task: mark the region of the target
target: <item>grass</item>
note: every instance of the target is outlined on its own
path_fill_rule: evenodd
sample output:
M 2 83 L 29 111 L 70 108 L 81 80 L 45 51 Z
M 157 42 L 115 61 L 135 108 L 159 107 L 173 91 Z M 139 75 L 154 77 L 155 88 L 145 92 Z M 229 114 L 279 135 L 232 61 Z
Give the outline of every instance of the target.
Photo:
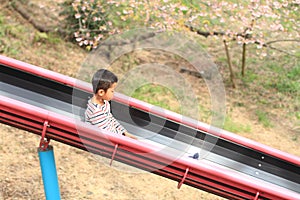
M 246 85 L 253 84 L 254 82 L 259 80 L 259 75 L 256 73 L 255 72 L 253 69 L 248 69 L 247 71 L 246 69 L 245 76 L 240 78 L 242 79 L 242 80 Z
M 181 109 L 177 97 L 167 88 L 160 85 L 152 84 L 147 84 L 135 90 L 133 94 L 131 96 L 138 99 L 149 103 L 175 112 L 180 113 Z
M 58 44 L 63 42 L 60 36 L 52 33 L 44 33 L 33 30 L 27 27 L 22 24 L 14 22 L 8 22 L 9 18 L 2 13 L 0 13 L 0 52 L 6 55 L 15 57 L 22 54 L 21 48 L 24 46 L 40 45 L 45 46 Z M 42 48 L 39 50 L 42 52 Z M 35 53 L 40 53 L 39 51 Z
M 298 141 L 299 135 L 294 135 L 292 138 L 293 141 Z
M 295 115 L 298 121 L 299 119 L 300 121 L 300 111 L 296 112 L 295 111 Z
M 297 60 L 293 61 L 288 61 L 286 57 L 282 56 L 277 60 L 276 61 L 272 60 L 268 60 L 268 61 L 265 66 L 265 70 L 268 70 L 271 75 L 272 73 L 272 76 L 267 78 L 263 82 L 264 87 L 267 89 L 276 89 L 278 92 L 283 93 L 287 95 L 293 95 L 297 94 L 300 90 L 300 64 Z
M 21 38 L 22 33 L 24 33 L 24 28 L 21 26 L 16 26 L 6 23 L 4 15 L 1 12 L 0 14 L 0 53 L 12 55 L 14 56 L 20 53 L 19 48 L 20 44 L 21 43 L 17 40 Z M 7 39 L 10 37 L 16 38 L 17 39 L 13 41 Z
M 211 110 L 201 104 L 199 104 L 200 119 L 199 120 L 203 122 L 210 123 L 213 113 Z
M 268 128 L 269 127 L 273 127 L 273 126 L 271 122 L 267 113 L 263 111 L 257 110 L 256 113 L 257 118 L 258 116 L 258 120 L 263 126 Z
M 275 88 L 280 92 L 283 93 L 289 93 L 294 94 L 298 92 L 299 90 L 300 92 L 300 82 L 292 81 L 289 79 L 280 79 L 280 81 L 276 83 L 270 85 Z
M 226 115 L 224 126 L 223 128 L 228 131 L 235 133 L 240 133 L 242 132 L 246 133 L 250 133 L 251 131 L 251 126 L 247 124 L 242 124 L 234 122 L 234 121 L 231 117 L 227 116 Z

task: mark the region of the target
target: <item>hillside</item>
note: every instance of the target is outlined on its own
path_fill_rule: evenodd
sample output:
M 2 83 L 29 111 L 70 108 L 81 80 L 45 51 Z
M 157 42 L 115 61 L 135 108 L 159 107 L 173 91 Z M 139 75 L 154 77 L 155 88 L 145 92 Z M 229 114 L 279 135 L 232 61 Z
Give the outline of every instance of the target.
M 267 60 L 259 60 L 248 65 L 252 70 L 246 81 L 239 81 L 239 89 L 232 89 L 227 81 L 229 75 L 226 66 L 222 61 L 223 47 L 216 42 L 210 42 L 203 38 L 203 43 L 217 64 L 224 80 L 226 95 L 226 115 L 225 128 L 230 131 L 288 153 L 300 156 L 300 129 L 299 117 L 294 113 L 299 113 L 299 92 L 294 95 L 285 95 L 272 88 L 268 89 L 260 85 L 258 79 L 271 79 L 275 72 L 263 70 L 259 66 L 269 62 L 280 63 L 280 57 Z M 102 158 L 97 158 L 89 153 L 52 141 L 51 143 L 54 147 L 61 193 L 63 199 L 196 199 L 205 199 L 210 200 L 223 199 L 185 185 L 179 191 L 176 187 L 177 183 L 155 175 L 143 172 L 132 173 L 127 167 L 115 162 L 113 167 L 108 166 L 109 161 Z M 72 43 L 64 41 L 58 34 L 45 34 L 40 32 L 18 13 L 4 0 L 0 0 L 0 54 L 73 77 L 77 76 L 82 64 L 88 56 L 88 53 Z M 1 188 L 0 199 L 43 199 L 44 195 L 37 152 L 39 137 L 30 133 L 0 124 L 1 144 L 1 163 L 2 169 L 0 173 Z M 145 51 L 122 57 L 114 63 L 114 69 L 122 69 L 122 66 L 133 66 L 133 64 L 150 63 L 158 58 L 157 52 Z M 209 116 L 210 104 L 209 93 L 206 88 L 199 87 L 194 91 L 201 103 L 200 109 L 202 121 L 209 122 Z M 172 67 L 177 70 L 185 62 L 166 54 L 161 54 L 159 59 L 161 63 Z M 184 74 L 190 81 L 202 86 L 204 81 L 188 74 Z M 47 1 L 30 0 L 38 8 L 46 9 Z M 165 101 L 167 105 L 177 104 L 168 95 L 157 100 Z M 147 94 L 142 93 L 137 96 L 147 101 Z M 57 6 L 53 5 L 51 12 L 56 13 Z M 232 46 L 236 50 L 235 55 L 239 55 L 238 47 Z M 122 70 L 118 70 L 119 75 L 122 76 Z M 41 21 L 45 16 L 41 12 Z M 290 63 L 300 63 L 296 60 Z

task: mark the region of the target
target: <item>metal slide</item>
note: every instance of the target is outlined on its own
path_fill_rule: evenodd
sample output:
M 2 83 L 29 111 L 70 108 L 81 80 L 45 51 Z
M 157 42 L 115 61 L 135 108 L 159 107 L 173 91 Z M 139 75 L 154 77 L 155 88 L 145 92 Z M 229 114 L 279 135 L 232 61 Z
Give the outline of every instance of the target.
M 111 104 L 113 114 L 124 126 L 131 133 L 139 137 L 138 141 L 123 137 L 112 135 L 84 123 L 81 118 L 85 108 L 86 101 L 91 95 L 90 85 L 69 77 L 2 56 L 0 56 L 0 74 L 1 78 L 0 85 L 1 122 L 40 135 L 44 132 L 47 139 L 53 139 L 63 143 L 107 157 L 150 172 L 178 181 L 178 189 L 183 183 L 193 187 L 201 189 L 229 199 L 300 199 L 300 158 L 227 132 L 213 128 L 206 124 L 187 118 L 175 113 L 161 109 L 153 109 L 153 106 L 117 93 Z M 194 156 L 199 155 L 198 159 Z

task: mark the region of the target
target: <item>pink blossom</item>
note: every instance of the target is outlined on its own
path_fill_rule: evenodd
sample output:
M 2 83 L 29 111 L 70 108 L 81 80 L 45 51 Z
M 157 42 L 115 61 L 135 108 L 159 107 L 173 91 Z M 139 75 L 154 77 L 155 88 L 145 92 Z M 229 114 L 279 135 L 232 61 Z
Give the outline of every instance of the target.
M 82 16 L 81 15 L 80 13 L 76 13 L 75 16 L 76 19 L 78 19 Z
M 97 41 L 98 41 L 102 38 L 104 37 L 102 36 L 104 35 L 100 34 L 96 36 L 95 39 Z
M 182 11 L 187 11 L 189 9 L 185 6 L 181 6 L 179 9 Z
M 77 37 L 76 40 L 78 42 L 82 41 L 84 39 L 80 37 Z
M 263 45 L 260 41 L 258 45 L 257 44 L 257 49 L 262 49 L 263 47 Z
M 282 6 L 286 8 L 288 6 L 288 2 L 284 2 L 283 1 Z
M 259 12 L 252 12 L 252 16 L 255 18 L 257 18 L 261 16 L 261 13 Z
M 237 20 L 233 17 L 235 16 L 230 16 L 229 19 L 229 21 L 233 22 L 233 21 Z
M 277 1 L 273 2 L 273 5 L 275 9 L 280 9 L 282 6 L 282 4 Z
M 94 22 L 98 21 L 98 17 L 95 17 L 94 15 L 93 20 Z M 100 18 L 99 17 L 99 19 L 100 19 Z
M 274 24 L 270 26 L 272 30 L 277 31 L 277 30 L 282 31 L 284 31 L 284 28 L 282 24 Z

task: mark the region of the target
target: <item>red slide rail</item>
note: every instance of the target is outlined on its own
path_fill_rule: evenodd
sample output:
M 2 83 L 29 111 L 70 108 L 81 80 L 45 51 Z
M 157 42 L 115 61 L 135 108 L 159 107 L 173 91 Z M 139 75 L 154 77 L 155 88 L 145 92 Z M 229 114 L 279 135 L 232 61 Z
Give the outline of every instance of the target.
M 220 166 L 203 161 L 198 161 L 183 157 L 175 160 L 157 149 L 157 147 L 127 138 L 111 135 L 104 131 L 99 134 L 99 130 L 93 127 L 71 118 L 36 107 L 4 96 L 0 96 L 0 107 L 1 105 L 0 122 L 41 135 L 44 129 L 47 139 L 53 139 L 103 156 L 112 158 L 131 165 L 171 179 L 178 182 L 178 189 L 183 183 L 231 199 L 259 199 L 263 198 L 272 199 L 300 199 L 300 194 L 281 187 Z M 78 80 L 53 72 L 6 57 L 0 55 L 0 63 L 13 67 L 75 87 L 90 91 L 88 85 L 82 83 L 78 84 Z M 250 147 L 299 165 L 299 158 L 297 157 L 235 135 L 227 132 L 222 132 L 219 136 Z M 150 105 L 124 96 L 118 93 L 114 99 L 146 111 L 150 109 Z M 176 121 L 180 121 L 180 117 L 176 114 L 168 111 L 163 113 L 158 113 L 169 119 Z M 190 124 L 202 130 L 209 130 L 207 125 L 203 124 Z M 46 121 L 50 126 L 45 128 Z
M 181 115 L 164 109 L 152 110 L 153 105 L 144 102 L 124 95 L 116 92 L 114 96 L 114 100 L 139 109 L 148 112 L 152 113 L 167 119 L 187 125 L 192 127 L 209 133 L 225 139 L 259 151 L 287 161 L 295 164 L 300 166 L 300 158 L 296 156 L 287 153 L 257 142 L 237 135 L 232 133 L 225 130 L 221 130 L 218 132 L 213 132 L 210 125 L 200 122 L 183 121 Z M 60 83 L 81 89 L 85 91 L 92 92 L 91 85 L 77 79 L 70 77 L 39 67 L 20 61 L 0 55 L 0 63 L 9 66 L 43 77 L 56 81 Z

